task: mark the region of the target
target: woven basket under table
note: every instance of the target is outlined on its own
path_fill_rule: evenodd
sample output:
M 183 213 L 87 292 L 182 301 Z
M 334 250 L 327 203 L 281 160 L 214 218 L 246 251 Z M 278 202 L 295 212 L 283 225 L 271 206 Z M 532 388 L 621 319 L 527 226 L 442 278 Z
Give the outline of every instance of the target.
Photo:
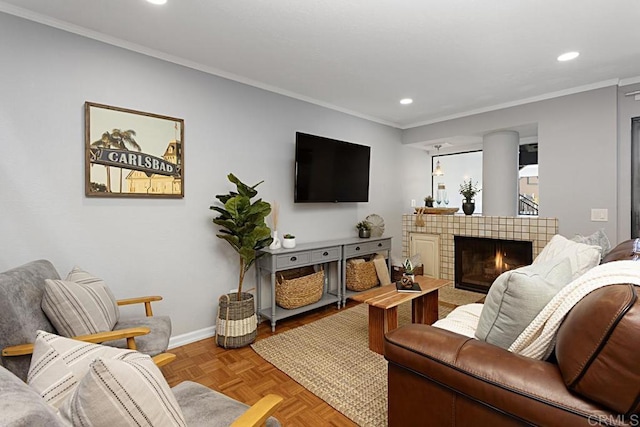
M 346 288 L 353 291 L 362 291 L 373 288 L 379 284 L 379 282 L 375 266 L 373 261 L 368 261 L 356 263 L 348 260 L 346 270 Z
M 318 301 L 322 298 L 324 287 L 324 270 L 300 277 L 294 278 L 287 278 L 283 275 L 279 274 L 275 289 L 276 299 L 276 303 L 281 307 L 287 309 L 293 309 L 314 303 Z

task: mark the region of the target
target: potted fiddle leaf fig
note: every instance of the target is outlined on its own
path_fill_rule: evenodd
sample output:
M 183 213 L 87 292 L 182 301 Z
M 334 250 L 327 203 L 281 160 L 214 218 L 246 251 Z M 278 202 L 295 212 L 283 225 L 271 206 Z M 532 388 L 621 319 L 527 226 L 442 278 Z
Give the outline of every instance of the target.
M 255 340 L 257 329 L 257 317 L 255 311 L 254 297 L 251 293 L 241 292 L 245 275 L 258 258 L 265 254 L 258 251 L 268 246 L 273 241 L 270 228 L 266 224 L 265 219 L 271 211 L 271 207 L 269 203 L 259 199 L 251 201 L 257 194 L 256 188 L 262 181 L 250 187 L 242 182 L 234 174 L 229 174 L 226 178 L 236 186 L 236 190 L 228 193 L 215 196 L 221 204 L 209 207 L 220 214 L 212 221 L 221 228 L 216 236 L 228 242 L 238 254 L 239 266 L 238 292 L 224 295 L 219 299 L 219 310 L 216 325 L 216 340 L 219 345 L 226 348 L 236 348 L 250 344 Z

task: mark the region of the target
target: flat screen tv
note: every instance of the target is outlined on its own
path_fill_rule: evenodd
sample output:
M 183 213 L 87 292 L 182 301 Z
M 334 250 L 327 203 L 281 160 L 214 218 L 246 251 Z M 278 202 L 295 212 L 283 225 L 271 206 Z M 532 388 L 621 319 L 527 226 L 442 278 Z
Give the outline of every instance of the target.
M 297 132 L 296 137 L 294 202 L 298 203 L 317 202 L 368 202 L 369 189 L 370 147 L 309 134 Z

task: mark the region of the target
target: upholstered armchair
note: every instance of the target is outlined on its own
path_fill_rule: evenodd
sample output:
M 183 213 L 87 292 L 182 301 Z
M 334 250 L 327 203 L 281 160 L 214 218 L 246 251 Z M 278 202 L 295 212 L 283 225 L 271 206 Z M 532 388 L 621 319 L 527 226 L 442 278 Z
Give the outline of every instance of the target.
M 174 359 L 174 355 L 166 353 L 171 332 L 171 322 L 169 316 L 153 316 L 151 302 L 162 300 L 159 296 L 125 299 L 117 302 L 103 282 L 78 269 L 74 269 L 63 282 L 54 266 L 48 260 L 38 260 L 0 273 L 0 347 L 2 351 L 1 364 L 22 379 L 26 379 L 36 334 L 40 330 L 95 343 L 103 343 L 110 346 L 134 349 L 154 357 L 157 364 L 162 365 Z M 146 316 L 130 318 L 119 318 L 118 305 L 144 304 Z M 62 313 L 70 306 L 84 305 L 86 309 L 74 314 L 71 319 Z M 99 312 L 100 316 L 90 319 L 92 310 Z M 94 295 L 94 288 L 101 292 L 102 299 Z M 71 294 L 71 300 L 64 300 Z M 92 331 L 77 333 L 73 331 Z
M 36 336 L 26 384 L 4 368 L 0 366 L 0 425 L 34 425 L 58 426 L 67 425 L 91 425 L 95 427 L 110 427 L 116 425 L 193 426 L 262 426 L 275 427 L 281 425 L 272 415 L 283 400 L 280 396 L 269 394 L 250 407 L 223 394 L 191 381 L 185 381 L 172 388 L 168 385 L 161 372 L 149 356 L 136 351 L 83 342 L 39 330 Z

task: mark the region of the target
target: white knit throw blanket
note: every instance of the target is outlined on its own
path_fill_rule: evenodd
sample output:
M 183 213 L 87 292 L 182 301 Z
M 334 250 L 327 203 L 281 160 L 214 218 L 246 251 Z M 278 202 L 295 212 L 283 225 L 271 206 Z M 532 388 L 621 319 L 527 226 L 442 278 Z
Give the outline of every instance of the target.
M 640 261 L 622 260 L 598 265 L 573 281 L 559 291 L 520 335 L 509 348 L 509 351 L 522 355 L 540 360 L 545 359 L 550 355 L 555 345 L 556 333 L 564 318 L 576 303 L 589 293 L 599 288 L 610 285 L 630 283 L 640 286 Z

